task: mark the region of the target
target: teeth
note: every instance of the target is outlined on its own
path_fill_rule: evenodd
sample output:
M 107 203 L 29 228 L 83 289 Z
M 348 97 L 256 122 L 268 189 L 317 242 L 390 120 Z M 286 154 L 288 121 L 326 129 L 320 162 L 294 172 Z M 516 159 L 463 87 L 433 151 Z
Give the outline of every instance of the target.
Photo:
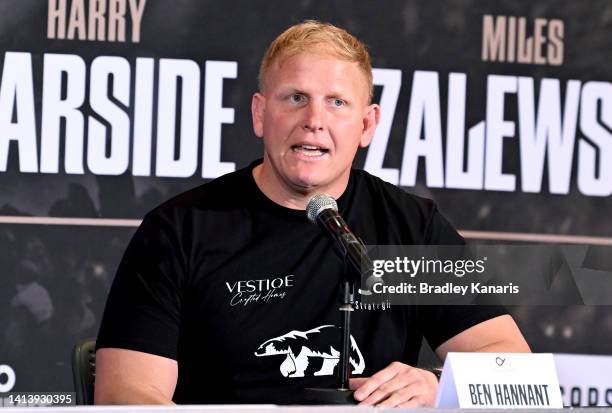
M 322 147 L 307 145 L 296 145 L 291 149 L 295 152 L 298 152 L 304 155 L 313 157 L 320 156 L 327 152 L 328 151 L 321 148 Z

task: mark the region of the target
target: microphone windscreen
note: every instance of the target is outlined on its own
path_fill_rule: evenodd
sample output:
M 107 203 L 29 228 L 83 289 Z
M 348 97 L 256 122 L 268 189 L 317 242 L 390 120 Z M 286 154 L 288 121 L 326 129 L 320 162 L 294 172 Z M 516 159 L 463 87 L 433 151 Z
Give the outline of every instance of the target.
M 338 212 L 338 207 L 335 199 L 331 196 L 327 194 L 319 194 L 312 197 L 309 201 L 306 208 L 307 217 L 311 222 L 316 224 L 317 217 L 323 210 L 327 209 L 331 209 Z

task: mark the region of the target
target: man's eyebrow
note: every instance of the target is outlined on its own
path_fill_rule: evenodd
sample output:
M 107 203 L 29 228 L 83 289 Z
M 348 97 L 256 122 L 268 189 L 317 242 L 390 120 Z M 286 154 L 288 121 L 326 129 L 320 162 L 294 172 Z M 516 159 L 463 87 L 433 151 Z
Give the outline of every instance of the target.
M 309 96 L 309 93 L 308 93 L 303 90 L 293 86 L 289 86 L 285 88 L 281 87 L 278 91 L 277 95 L 279 96 L 283 96 L 291 94 L 299 94 L 307 96 Z
M 341 90 L 333 90 L 325 95 L 328 97 L 337 97 L 348 98 L 349 93 L 344 92 Z
M 343 100 L 347 102 L 350 102 L 354 100 L 354 96 L 349 92 L 344 92 L 340 90 L 333 90 L 333 91 L 327 94 L 325 98 L 338 98 Z
M 275 96 L 282 97 L 292 94 L 298 94 L 303 95 L 307 97 L 311 97 L 311 94 L 300 88 L 295 86 L 288 85 L 288 86 L 279 88 Z M 335 98 L 339 98 L 348 102 L 353 100 L 351 96 L 350 92 L 342 91 L 342 89 L 334 89 L 324 95 L 326 99 Z

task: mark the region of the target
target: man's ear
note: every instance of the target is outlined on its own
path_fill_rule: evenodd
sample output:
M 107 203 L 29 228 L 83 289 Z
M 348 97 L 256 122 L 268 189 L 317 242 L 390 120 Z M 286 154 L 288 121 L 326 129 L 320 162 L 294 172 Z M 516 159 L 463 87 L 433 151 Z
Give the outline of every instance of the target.
M 365 113 L 363 119 L 363 129 L 360 141 L 359 146 L 363 148 L 368 146 L 373 138 L 375 133 L 376 128 L 380 120 L 380 106 L 377 104 L 371 104 L 365 109 Z
M 263 135 L 264 125 L 265 103 L 265 98 L 259 91 L 253 95 L 251 108 L 253 129 L 256 136 L 262 139 Z

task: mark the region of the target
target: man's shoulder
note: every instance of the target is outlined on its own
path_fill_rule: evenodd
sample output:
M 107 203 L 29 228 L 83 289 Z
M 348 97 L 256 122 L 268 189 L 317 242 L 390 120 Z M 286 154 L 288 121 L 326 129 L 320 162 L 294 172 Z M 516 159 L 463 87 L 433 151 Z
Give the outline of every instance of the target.
M 224 175 L 174 196 L 151 210 L 147 215 L 159 215 L 164 216 L 180 214 L 181 215 L 187 212 L 214 210 L 225 210 L 230 209 L 244 202 L 246 197 L 245 188 L 249 184 L 248 180 L 249 168 L 245 168 Z
M 350 201 L 354 206 L 352 210 L 352 218 L 357 221 L 363 220 L 363 217 L 371 217 L 369 225 L 384 229 L 386 243 L 392 241 L 404 244 L 434 244 L 447 245 L 464 244 L 463 240 L 451 224 L 440 212 L 436 204 L 433 200 L 408 193 L 401 188 L 385 181 L 362 170 L 354 170 L 353 176 L 354 182 L 353 189 L 354 195 Z
M 385 181 L 374 175 L 364 170 L 354 169 L 353 174 L 358 192 L 362 192 L 364 196 L 369 196 L 374 202 L 399 207 L 407 214 L 414 213 L 428 217 L 438 210 L 436 204 L 433 200 L 410 193 L 395 185 Z

